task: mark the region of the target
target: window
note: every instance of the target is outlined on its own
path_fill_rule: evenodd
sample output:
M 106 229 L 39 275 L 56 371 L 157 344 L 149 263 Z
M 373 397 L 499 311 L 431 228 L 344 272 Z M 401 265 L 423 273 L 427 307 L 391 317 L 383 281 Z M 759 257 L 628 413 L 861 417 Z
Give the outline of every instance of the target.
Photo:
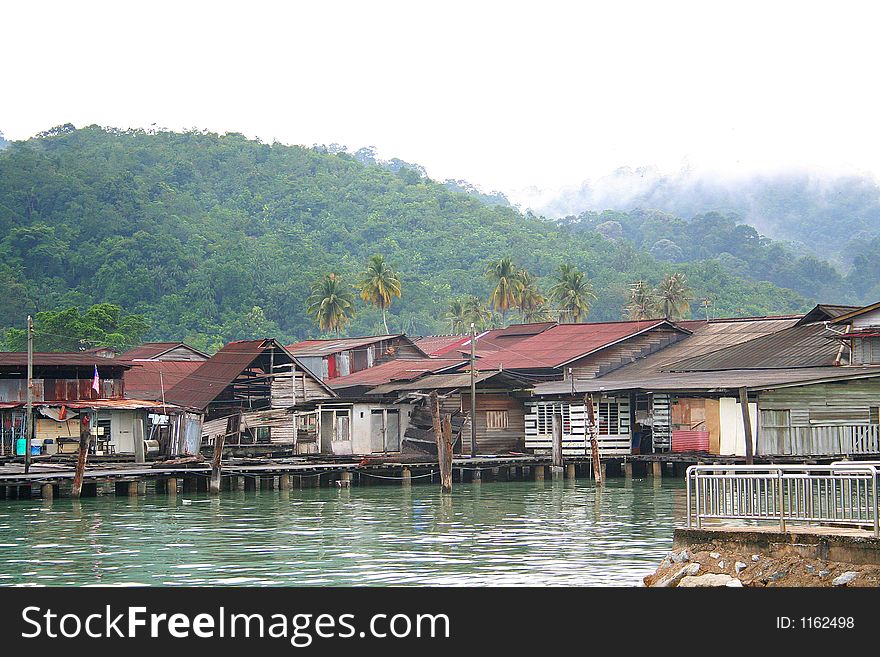
M 599 435 L 615 435 L 619 433 L 619 405 L 616 401 L 608 402 L 603 402 L 596 403 L 597 409 L 597 415 L 596 419 L 599 426 Z
M 571 434 L 570 405 L 567 403 L 557 402 L 543 403 L 536 404 L 537 424 L 537 435 L 552 435 L 553 418 L 554 414 L 561 414 L 563 421 L 563 434 Z
M 507 410 L 490 410 L 486 412 L 487 431 L 498 431 L 507 429 L 509 418 Z
M 783 454 L 791 439 L 791 427 L 790 410 L 775 410 L 761 409 L 761 421 L 758 450 L 762 453 L 776 453 Z

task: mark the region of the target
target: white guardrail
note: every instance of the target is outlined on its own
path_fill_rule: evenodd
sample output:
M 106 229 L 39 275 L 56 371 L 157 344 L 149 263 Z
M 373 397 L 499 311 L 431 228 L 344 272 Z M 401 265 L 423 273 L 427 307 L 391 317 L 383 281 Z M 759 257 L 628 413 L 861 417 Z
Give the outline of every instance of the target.
M 687 471 L 687 527 L 701 528 L 704 521 L 737 520 L 778 523 L 780 531 L 785 531 L 787 523 L 797 523 L 867 527 L 880 538 L 880 517 L 878 513 L 878 475 L 880 462 L 861 462 L 843 461 L 825 465 L 691 465 Z

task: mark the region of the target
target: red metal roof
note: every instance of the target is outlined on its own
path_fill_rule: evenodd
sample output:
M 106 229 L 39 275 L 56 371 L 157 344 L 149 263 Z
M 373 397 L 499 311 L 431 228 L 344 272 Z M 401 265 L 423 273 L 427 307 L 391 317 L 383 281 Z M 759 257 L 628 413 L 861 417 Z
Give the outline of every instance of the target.
M 463 363 L 463 359 L 426 358 L 417 359 L 403 358 L 394 359 L 384 363 L 355 373 L 330 380 L 327 385 L 335 389 L 356 386 L 374 386 L 396 381 L 406 381 L 414 379 L 427 373 L 437 372 L 454 367 Z
M 662 325 L 675 326 L 665 320 L 652 320 L 581 324 L 559 324 L 510 346 L 502 346 L 496 351 L 485 355 L 476 362 L 478 370 L 509 369 L 539 369 L 556 368 L 572 360 L 589 354 L 627 338 Z
M 148 360 L 133 363 L 133 367 L 124 374 L 124 388 L 126 398 L 161 400 L 166 393 L 183 379 L 192 373 L 202 365 L 203 361 L 152 361 Z
M 423 351 L 427 354 L 433 356 L 441 356 L 457 349 L 462 348 L 469 344 L 470 336 L 464 335 L 438 335 L 434 336 L 426 336 L 418 338 L 414 340 L 415 344 Z
M 100 368 L 110 367 L 123 368 L 130 368 L 131 364 L 120 359 L 106 358 L 83 352 L 34 352 L 33 357 L 33 365 L 40 367 L 92 367 L 96 365 Z M 0 352 L 0 366 L 27 367 L 27 352 Z

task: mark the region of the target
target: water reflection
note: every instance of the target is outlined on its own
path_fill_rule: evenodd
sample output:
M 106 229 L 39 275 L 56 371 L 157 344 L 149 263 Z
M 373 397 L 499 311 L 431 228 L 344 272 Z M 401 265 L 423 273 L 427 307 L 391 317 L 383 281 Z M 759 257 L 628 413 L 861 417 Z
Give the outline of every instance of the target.
M 671 547 L 673 523 L 684 511 L 684 489 L 678 480 L 611 479 L 603 490 L 595 489 L 592 480 L 528 483 L 519 482 L 456 486 L 452 495 L 440 495 L 439 486 L 382 486 L 226 493 L 218 500 L 199 494 L 137 498 L 111 497 L 0 502 L 0 585 L 152 584 L 169 585 L 637 585 Z

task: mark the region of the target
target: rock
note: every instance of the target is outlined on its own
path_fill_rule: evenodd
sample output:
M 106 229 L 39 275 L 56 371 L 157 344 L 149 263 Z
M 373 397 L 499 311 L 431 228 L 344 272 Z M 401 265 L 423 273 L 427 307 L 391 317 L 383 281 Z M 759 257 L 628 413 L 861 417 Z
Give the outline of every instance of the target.
M 710 558 L 715 559 L 719 559 L 721 555 L 717 552 L 710 552 L 709 554 Z
M 839 576 L 832 580 L 832 586 L 846 586 L 857 577 L 859 573 L 855 571 L 847 571 Z
M 730 587 L 732 588 L 739 587 L 739 588 L 743 587 L 743 583 L 738 579 L 733 578 L 725 584 L 726 587 Z
M 751 556 L 751 561 L 755 563 L 756 563 L 760 560 L 760 556 L 756 554 L 755 554 Z
M 724 569 L 725 565 L 725 563 L 723 560 L 718 562 L 718 567 L 722 569 Z
M 816 570 L 814 566 L 807 564 L 805 567 L 806 572 L 809 574 L 814 574 Z
M 687 576 L 694 576 L 700 571 L 700 563 L 693 563 L 681 568 L 673 574 L 668 574 L 654 583 L 651 587 L 676 587 L 682 579 Z
M 734 579 L 730 576 L 725 574 L 706 574 L 698 576 L 686 576 L 679 582 L 678 587 L 683 588 L 712 587 L 716 587 L 727 586 L 728 582 Z
M 818 574 L 820 578 L 823 578 L 828 576 L 831 572 L 831 571 L 827 569 L 822 569 Z
M 747 568 L 747 566 L 745 563 L 737 561 L 736 563 L 735 561 L 735 569 L 737 574 L 741 573 L 741 572 Z
M 671 559 L 673 563 L 680 563 L 690 561 L 690 556 L 687 550 L 683 550 L 677 554 L 672 552 Z
M 774 582 L 778 581 L 782 579 L 788 575 L 788 571 L 778 571 L 769 576 L 769 580 Z

